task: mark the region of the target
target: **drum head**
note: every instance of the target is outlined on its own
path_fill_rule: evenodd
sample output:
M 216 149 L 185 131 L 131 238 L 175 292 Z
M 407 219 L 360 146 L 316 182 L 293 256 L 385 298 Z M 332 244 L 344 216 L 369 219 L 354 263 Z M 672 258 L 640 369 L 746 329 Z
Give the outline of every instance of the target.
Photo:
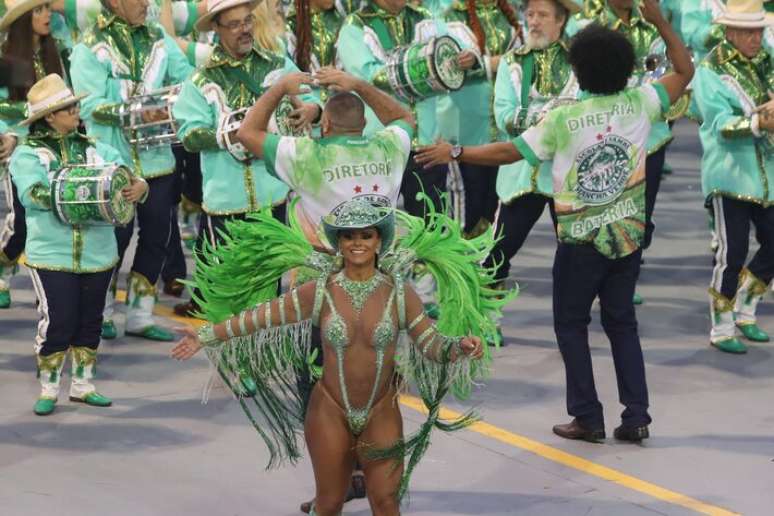
M 121 166 L 108 173 L 112 176 L 109 186 L 107 203 L 101 205 L 108 211 L 102 215 L 107 220 L 112 220 L 112 224 L 124 226 L 133 220 L 135 211 L 134 203 L 129 202 L 123 197 L 122 190 L 131 185 L 131 174 L 126 167 Z
M 457 42 L 452 38 L 448 36 L 441 36 L 436 39 L 433 55 L 433 65 L 439 81 L 449 90 L 457 90 L 461 88 L 464 82 L 465 76 L 465 72 L 457 65 L 457 56 L 461 52 L 461 48 Z

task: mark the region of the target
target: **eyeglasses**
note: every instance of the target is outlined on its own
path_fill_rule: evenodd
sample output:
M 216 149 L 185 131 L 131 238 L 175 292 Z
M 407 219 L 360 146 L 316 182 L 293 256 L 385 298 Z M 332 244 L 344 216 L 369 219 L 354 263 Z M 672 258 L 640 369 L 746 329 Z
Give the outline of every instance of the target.
M 246 29 L 250 29 L 254 27 L 256 20 L 256 18 L 253 14 L 241 21 L 231 21 L 227 23 L 223 24 L 218 21 L 217 23 L 221 26 L 232 32 L 237 32 L 243 27 Z
M 76 103 L 70 105 L 54 112 L 56 113 L 65 112 L 68 114 L 73 115 L 78 113 L 80 109 L 80 104 L 76 102 Z

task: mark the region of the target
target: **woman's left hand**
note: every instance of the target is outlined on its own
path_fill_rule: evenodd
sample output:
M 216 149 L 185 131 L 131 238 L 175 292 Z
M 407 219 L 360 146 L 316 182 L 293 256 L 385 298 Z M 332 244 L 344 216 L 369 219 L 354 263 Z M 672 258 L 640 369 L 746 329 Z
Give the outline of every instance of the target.
M 148 184 L 144 181 L 133 177 L 131 185 L 122 189 L 122 193 L 124 197 L 127 201 L 135 203 L 141 200 L 147 191 L 148 189 Z
M 457 59 L 457 64 L 461 70 L 468 70 L 474 67 L 477 61 L 475 53 L 469 50 L 464 50 L 458 54 Z
M 460 347 L 463 353 L 471 358 L 475 360 L 480 359 L 483 355 L 483 349 L 482 342 L 480 338 L 475 336 L 463 337 L 460 343 Z

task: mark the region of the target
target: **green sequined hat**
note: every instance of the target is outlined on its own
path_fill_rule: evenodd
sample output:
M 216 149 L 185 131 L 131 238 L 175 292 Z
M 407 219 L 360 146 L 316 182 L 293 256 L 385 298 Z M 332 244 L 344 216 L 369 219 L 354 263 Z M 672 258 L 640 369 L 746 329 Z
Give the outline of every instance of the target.
M 381 238 L 380 254 L 385 253 L 391 245 L 394 237 L 395 225 L 393 208 L 377 207 L 362 199 L 353 199 L 336 208 L 332 213 L 322 218 L 322 224 L 327 238 L 332 247 L 338 251 L 338 233 L 343 230 L 360 229 L 373 227 L 378 231 Z

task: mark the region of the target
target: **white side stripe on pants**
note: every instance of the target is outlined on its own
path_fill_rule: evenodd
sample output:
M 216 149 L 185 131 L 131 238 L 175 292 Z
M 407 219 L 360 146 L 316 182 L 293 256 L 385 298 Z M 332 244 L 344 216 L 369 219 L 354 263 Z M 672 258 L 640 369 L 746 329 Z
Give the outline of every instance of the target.
M 41 316 L 41 319 L 38 324 L 37 334 L 35 339 L 36 343 L 34 348 L 36 355 L 40 353 L 43 344 L 47 338 L 47 333 L 50 321 L 48 304 L 46 295 L 41 282 L 39 275 L 36 270 L 32 268 L 28 268 L 36 295 L 38 299 L 38 312 Z
M 727 235 L 723 205 L 723 200 L 722 196 L 715 195 L 712 200 L 713 205 L 714 225 L 715 236 L 718 244 L 715 254 L 715 264 L 714 266 L 711 287 L 720 294 L 723 280 L 723 277 L 727 267 L 727 254 L 728 246 Z

